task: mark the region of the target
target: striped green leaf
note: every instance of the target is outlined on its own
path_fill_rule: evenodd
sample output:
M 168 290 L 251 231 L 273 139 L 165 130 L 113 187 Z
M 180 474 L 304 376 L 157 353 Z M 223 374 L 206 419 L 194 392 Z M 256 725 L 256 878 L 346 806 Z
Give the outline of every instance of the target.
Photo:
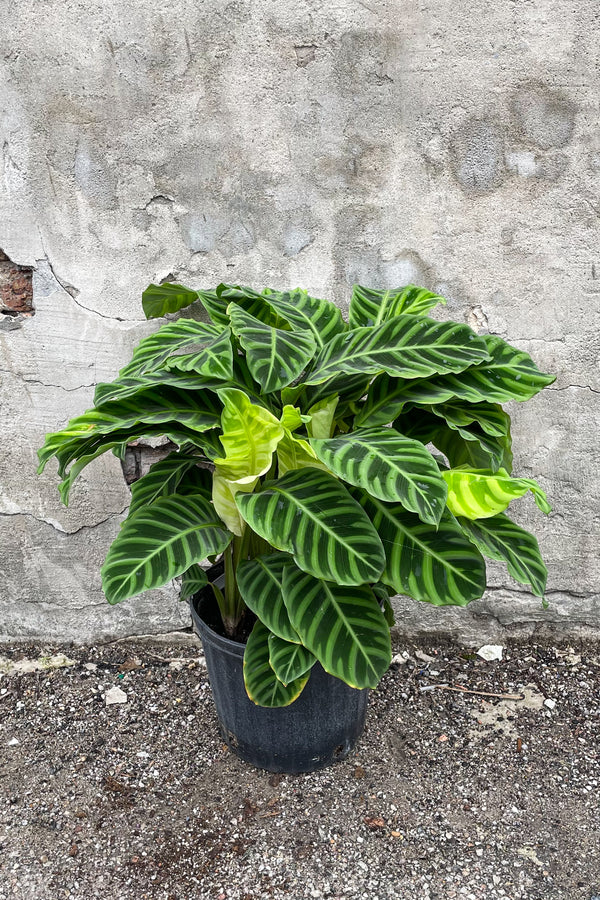
M 504 436 L 496 437 L 484 433 L 474 422 L 471 426 L 454 429 L 443 426 L 438 427 L 431 436 L 431 441 L 447 458 L 451 467 L 455 468 L 464 466 L 477 469 L 482 468 L 496 470 L 503 468 L 511 472 L 513 459 L 510 434 Z
M 192 345 L 207 345 L 214 341 L 220 334 L 222 330 L 212 325 L 203 323 L 190 319 L 182 318 L 174 322 L 170 322 L 160 327 L 157 331 L 141 340 L 133 351 L 132 361 L 120 370 L 119 377 L 141 376 L 146 372 L 157 368 L 172 354 Z
M 183 574 L 180 589 L 180 600 L 185 601 L 192 597 L 208 584 L 208 578 L 205 571 L 198 564 L 194 564 Z
M 505 470 L 501 469 L 497 472 L 481 469 L 456 468 L 441 472 L 448 486 L 448 507 L 454 515 L 472 520 L 492 517 L 504 511 L 511 501 L 522 496 L 531 491 L 538 506 L 545 513 L 552 511 L 545 493 L 533 479 L 511 478 Z
M 187 470 L 183 475 L 177 487 L 176 493 L 186 496 L 192 494 L 197 495 L 199 494 L 210 500 L 211 496 L 213 475 L 211 470 L 205 466 L 197 465 Z
M 100 383 L 96 386 L 94 401 L 98 407 L 111 402 L 123 400 L 151 389 L 159 388 L 165 386 L 188 391 L 201 391 L 220 388 L 224 386 L 222 381 L 199 376 L 195 373 L 181 374 L 161 368 L 153 371 L 146 372 L 139 376 L 120 376 L 110 383 Z
M 178 389 L 165 386 L 162 390 L 153 388 L 123 400 L 108 402 L 97 408 L 93 408 L 70 420 L 64 429 L 47 435 L 44 446 L 39 452 L 40 463 L 44 464 L 64 446 L 72 441 L 92 439 L 97 436 L 112 434 L 145 425 L 166 425 L 173 422 L 175 429 L 179 426 L 189 430 L 202 432 L 220 426 L 220 406 L 211 394 L 204 395 L 200 398 Z
M 228 309 L 232 328 L 246 352 L 246 359 L 252 375 L 266 393 L 281 389 L 298 377 L 312 358 L 316 347 L 316 342 L 311 332 L 305 332 L 285 330 L 267 325 L 233 302 Z
M 545 590 L 548 572 L 541 556 L 536 538 L 524 529 L 518 526 L 506 515 L 500 514 L 493 517 L 474 521 L 460 517 L 458 522 L 465 534 L 485 556 L 495 560 L 507 563 L 508 572 L 520 583 L 530 585 L 534 594 L 543 598 Z
M 363 326 L 336 337 L 320 351 L 309 374 L 303 380 L 308 384 L 319 384 L 334 375 L 345 374 L 376 374 L 385 371 L 392 375 L 410 378 L 426 377 L 435 373 L 458 372 L 488 358 L 486 344 L 468 326 L 445 322 L 440 323 L 426 317 L 402 315 L 373 328 Z
M 407 382 L 404 394 L 406 401 L 429 404 L 447 401 L 454 397 L 474 403 L 485 401 L 496 403 L 503 403 L 511 400 L 524 401 L 529 399 L 556 380 L 555 376 L 541 373 L 528 354 L 513 347 L 500 338 L 492 335 L 484 335 L 482 339 L 486 345 L 490 356 L 489 360 L 469 368 L 458 376 L 450 374 L 441 377 L 413 383 Z
M 268 638 L 269 650 L 269 663 L 279 681 L 286 685 L 306 674 L 316 662 L 316 658 L 312 653 L 299 643 L 291 643 L 272 633 Z
M 401 288 L 386 290 L 380 290 L 354 285 L 349 312 L 349 321 L 351 328 L 378 325 L 400 314 L 424 315 L 440 303 L 446 305 L 445 299 L 431 291 L 411 285 Z
M 211 379 L 227 381 L 233 378 L 233 352 L 230 329 L 226 328 L 216 337 L 212 341 L 196 352 L 173 356 L 168 359 L 165 364 L 167 370 L 186 373 L 193 372 Z
M 276 552 L 271 554 L 259 556 L 253 559 L 241 561 L 237 569 L 237 583 L 243 599 L 248 607 L 268 628 L 272 633 L 287 642 L 298 643 L 300 639 L 291 624 L 287 610 L 283 600 L 282 587 L 284 568 L 292 562 L 291 556 L 285 553 Z
M 326 671 L 355 688 L 375 688 L 391 662 L 390 631 L 376 597 L 368 585 L 344 586 L 317 578 L 289 565 L 284 571 L 283 594 L 292 624 L 300 636 L 302 643 L 318 660 Z
M 214 324 L 225 327 L 229 325 L 229 317 L 226 311 L 230 300 L 222 295 L 222 291 L 226 289 L 226 285 L 221 284 L 215 289 L 203 289 L 198 291 L 198 298 Z
M 217 392 L 223 406 L 221 418 L 222 433 L 220 440 L 226 455 L 215 460 L 225 478 L 236 481 L 246 478 L 249 482 L 268 471 L 271 465 L 273 452 L 284 435 L 284 428 L 275 416 L 262 406 L 253 404 L 244 392 L 233 388 L 227 388 Z
M 329 301 L 312 297 L 304 290 L 298 289 L 287 292 L 278 292 L 267 289 L 263 293 L 272 307 L 291 324 L 293 328 L 306 332 L 312 333 L 317 347 L 321 347 L 336 335 L 347 331 L 347 326 L 338 307 Z
M 270 664 L 269 655 L 269 630 L 261 621 L 257 620 L 249 637 L 244 654 L 243 673 L 247 696 L 257 705 L 270 708 L 289 706 L 299 696 L 308 680 L 310 672 L 286 684 L 282 683 L 277 677 Z
M 125 521 L 119 534 L 111 546 L 101 571 L 104 592 L 110 604 L 114 604 L 149 589 L 159 587 L 186 571 L 194 564 L 223 551 L 231 541 L 232 536 L 223 526 L 210 503 L 202 496 L 183 496 L 175 494 L 158 500 L 150 507 L 142 507 Z
M 357 429 L 348 434 L 320 440 L 313 438 L 310 442 L 319 459 L 329 467 L 332 472 L 350 484 L 361 487 L 374 496 L 387 501 L 400 501 L 408 509 L 416 513 L 426 522 L 437 523 L 445 508 L 447 488 L 435 461 L 427 449 L 419 441 L 404 437 L 391 428 Z
M 485 402 L 475 403 L 469 403 L 459 400 L 429 406 L 425 406 L 426 411 L 444 419 L 450 428 L 458 430 L 465 428 L 475 423 L 480 427 L 485 434 L 494 437 L 502 437 L 510 434 L 510 418 L 500 405 Z
M 165 497 L 177 492 L 184 476 L 192 469 L 197 469 L 197 458 L 182 453 L 174 452 L 162 460 L 153 464 L 147 474 L 140 478 L 131 485 L 131 501 L 129 511 L 130 515 L 143 506 L 148 506 L 161 497 Z M 209 473 L 203 470 L 209 477 Z
M 165 283 L 160 285 L 150 284 L 142 294 L 142 307 L 147 319 L 161 317 L 169 313 L 173 313 L 192 304 L 198 297 L 198 292 L 181 285 L 173 283 Z
M 381 580 L 400 593 L 437 606 L 452 605 L 464 606 L 469 602 L 482 596 L 486 583 L 485 563 L 480 553 L 466 537 L 453 516 L 447 510 L 436 528 L 424 523 L 414 514 L 406 511 L 401 504 L 386 503 L 355 489 L 352 494 L 361 504 L 380 535 L 386 554 L 386 564 Z
M 243 517 L 253 530 L 276 548 L 293 554 L 295 562 L 301 569 L 319 577 L 345 585 L 360 584 L 378 579 L 384 565 L 385 559 L 380 539 L 363 510 L 338 480 L 328 473 L 311 468 L 287 472 L 282 478 L 269 482 L 257 493 L 237 496 L 236 501 Z
M 404 393 L 407 382 L 402 379 L 395 378 L 384 372 L 377 376 L 370 385 L 365 399 L 354 419 L 354 427 L 372 427 L 389 424 L 399 416 L 406 401 Z

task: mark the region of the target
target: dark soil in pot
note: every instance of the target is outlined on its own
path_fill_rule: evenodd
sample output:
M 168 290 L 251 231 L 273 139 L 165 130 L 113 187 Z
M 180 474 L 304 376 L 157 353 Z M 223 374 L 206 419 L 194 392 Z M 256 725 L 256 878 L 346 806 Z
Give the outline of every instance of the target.
M 257 706 L 247 696 L 243 679 L 243 659 L 245 644 L 232 641 L 219 632 L 220 617 L 212 589 L 207 587 L 192 598 L 190 603 L 194 627 L 203 643 L 208 672 L 223 740 L 241 758 L 259 768 L 273 772 L 296 773 L 313 771 L 327 766 L 346 757 L 355 745 L 364 728 L 369 691 L 354 689 L 325 672 L 318 663 L 313 667 L 309 680 L 299 698 L 288 707 L 273 709 Z M 211 571 L 211 578 L 218 577 L 218 572 Z

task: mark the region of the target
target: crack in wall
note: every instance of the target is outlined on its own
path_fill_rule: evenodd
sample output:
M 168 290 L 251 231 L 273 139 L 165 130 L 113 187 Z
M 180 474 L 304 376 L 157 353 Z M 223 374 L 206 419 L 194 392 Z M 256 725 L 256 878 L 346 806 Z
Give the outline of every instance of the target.
M 23 373 L 17 372 L 7 369 L 0 369 L 0 374 L 15 377 L 27 384 L 32 384 L 61 390 L 67 392 L 73 392 L 85 388 L 95 387 L 97 383 L 96 381 L 89 383 L 83 384 L 70 388 L 65 387 L 62 385 L 53 383 L 49 383 L 33 378 L 27 378 Z
M 39 517 L 32 513 L 23 511 L 15 512 L 0 512 L 0 518 L 6 518 L 21 517 L 33 519 L 37 523 L 45 525 L 51 528 L 58 533 L 70 536 L 74 535 L 86 530 L 93 530 L 113 519 L 120 517 L 126 512 L 129 507 L 128 502 L 121 510 L 110 514 L 103 519 L 93 524 L 80 526 L 79 528 L 72 530 L 68 530 L 64 528 L 57 522 L 53 520 Z

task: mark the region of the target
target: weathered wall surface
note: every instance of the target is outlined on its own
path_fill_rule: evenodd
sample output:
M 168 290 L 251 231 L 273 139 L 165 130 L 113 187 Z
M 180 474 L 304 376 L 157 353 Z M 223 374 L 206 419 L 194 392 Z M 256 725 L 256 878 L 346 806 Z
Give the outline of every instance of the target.
M 101 592 L 98 568 L 128 503 L 129 492 L 116 459 L 109 455 L 85 470 L 67 511 L 59 505 L 54 469 L 37 478 L 35 452 L 44 435 L 90 404 L 95 382 L 113 378 L 134 343 L 152 328 L 141 319 L 140 292 L 149 282 L 171 275 L 200 288 L 226 280 L 261 286 L 301 286 L 345 305 L 352 281 L 388 287 L 416 280 L 447 295 L 450 316 L 500 335 L 533 354 L 541 368 L 558 373 L 558 383 L 534 400 L 511 410 L 515 418 L 516 472 L 538 478 L 556 507 L 547 520 L 526 500 L 519 502 L 518 519 L 537 533 L 550 570 L 547 612 L 497 568 L 489 594 L 468 610 L 438 610 L 404 601 L 399 624 L 409 633 L 441 628 L 473 640 L 554 627 L 562 634 L 600 634 L 599 481 L 596 449 L 600 423 L 599 331 L 600 74 L 596 65 L 600 29 L 595 4 L 580 0 L 455 3 L 448 0 L 301 2 L 116 2 L 3 0 L 0 83 L 0 246 L 13 263 L 33 268 L 33 314 L 12 308 L 0 314 L 2 437 L 0 485 L 0 630 L 4 635 L 86 639 L 177 629 L 187 619 L 171 588 L 108 609 Z

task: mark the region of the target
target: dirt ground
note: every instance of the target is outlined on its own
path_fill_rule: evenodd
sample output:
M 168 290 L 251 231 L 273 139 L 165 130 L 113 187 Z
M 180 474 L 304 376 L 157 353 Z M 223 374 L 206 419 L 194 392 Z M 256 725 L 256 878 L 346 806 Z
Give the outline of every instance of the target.
M 252 769 L 229 752 L 219 738 L 203 659 L 197 643 L 174 640 L 168 643 L 123 642 L 95 648 L 0 647 L 0 781 L 0 900 L 197 900 L 249 900 L 323 898 L 334 900 L 430 900 L 496 898 L 539 900 L 600 898 L 600 650 L 519 646 L 505 652 L 503 661 L 488 662 L 454 647 L 400 647 L 398 659 L 371 699 L 365 734 L 350 759 L 311 775 L 279 776 Z M 5 673 L 13 662 L 61 652 L 76 663 L 56 670 Z M 116 687 L 126 694 L 126 702 L 106 705 L 106 693 Z M 517 700 L 488 694 L 517 695 Z

